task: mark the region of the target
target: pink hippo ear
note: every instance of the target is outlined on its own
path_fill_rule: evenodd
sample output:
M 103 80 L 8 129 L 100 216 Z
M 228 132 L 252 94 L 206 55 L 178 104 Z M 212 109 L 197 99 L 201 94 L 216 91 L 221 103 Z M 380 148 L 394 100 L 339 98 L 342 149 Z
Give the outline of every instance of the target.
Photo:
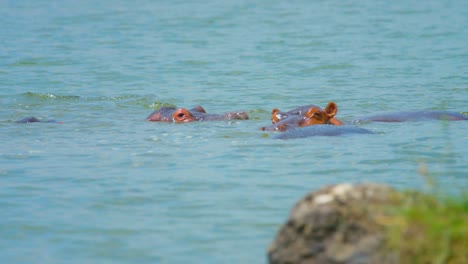
M 274 124 L 280 121 L 281 120 L 278 114 L 279 111 L 280 113 L 280 110 L 276 108 L 272 110 L 272 123 Z
M 328 115 L 330 119 L 330 121 L 329 119 L 330 124 L 340 126 L 345 124 L 341 121 L 333 117 L 337 114 L 338 108 L 335 102 L 329 102 L 329 103 L 325 109 L 325 111 Z
M 178 123 L 183 122 L 191 122 L 195 120 L 195 119 L 193 116 L 187 109 L 183 108 L 178 108 L 173 114 L 173 121 Z
M 148 121 L 162 121 L 162 116 L 160 112 L 159 111 L 155 111 L 149 115 L 146 119 Z
M 333 102 L 329 102 L 325 109 L 325 112 L 328 114 L 329 118 L 333 118 L 337 113 L 338 109 L 337 104 Z

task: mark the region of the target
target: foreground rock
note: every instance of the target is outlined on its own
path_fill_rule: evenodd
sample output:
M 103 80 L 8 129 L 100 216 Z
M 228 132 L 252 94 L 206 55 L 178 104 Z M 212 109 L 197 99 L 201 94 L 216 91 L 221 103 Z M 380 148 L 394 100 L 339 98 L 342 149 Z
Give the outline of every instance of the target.
M 398 263 L 398 258 L 396 254 L 383 249 L 385 238 L 383 224 L 390 205 L 398 202 L 396 191 L 386 186 L 374 184 L 363 184 L 357 185 L 341 184 L 324 188 L 309 194 L 297 203 L 291 211 L 289 218 L 279 231 L 275 239 L 268 249 L 269 263 Z

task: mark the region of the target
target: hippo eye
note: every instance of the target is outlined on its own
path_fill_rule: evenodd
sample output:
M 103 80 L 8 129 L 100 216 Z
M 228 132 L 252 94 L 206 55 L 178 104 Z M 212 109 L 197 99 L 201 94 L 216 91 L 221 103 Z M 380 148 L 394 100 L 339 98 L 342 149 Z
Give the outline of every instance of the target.
M 184 117 L 184 113 L 179 113 L 177 116 L 180 118 Z
M 316 119 L 321 120 L 323 119 L 323 117 L 321 113 L 314 113 L 313 117 Z

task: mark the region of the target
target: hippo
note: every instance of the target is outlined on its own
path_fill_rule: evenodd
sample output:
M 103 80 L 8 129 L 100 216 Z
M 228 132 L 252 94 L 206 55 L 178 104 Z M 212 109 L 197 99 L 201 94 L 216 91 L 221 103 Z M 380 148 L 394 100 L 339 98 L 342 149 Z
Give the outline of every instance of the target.
M 375 122 L 401 122 L 414 121 L 437 120 L 444 120 L 453 121 L 468 120 L 468 116 L 464 115 L 459 112 L 446 111 L 442 110 L 422 110 L 418 111 L 412 111 L 396 112 L 374 115 L 354 120 L 350 122 L 354 124 L 360 123 Z
M 38 122 L 43 123 L 58 123 L 54 120 L 45 120 L 39 119 L 35 117 L 27 117 L 20 120 L 14 122 L 17 123 L 34 123 Z M 60 121 L 59 123 L 61 123 Z
M 368 129 L 360 128 L 355 126 L 349 125 L 342 126 L 330 125 L 324 124 L 326 125 L 316 125 L 305 127 L 299 127 L 293 128 L 288 130 L 283 133 L 278 134 L 273 137 L 273 139 L 287 139 L 302 138 L 316 136 L 338 136 L 352 134 L 376 134 Z
M 317 109 L 325 116 L 325 120 L 320 120 L 317 116 L 313 119 L 316 121 L 312 124 L 323 124 L 327 123 L 335 125 L 342 125 L 344 123 L 334 117 L 338 110 L 337 104 L 333 102 L 329 102 L 324 111 L 319 107 L 315 105 L 311 105 L 301 106 L 287 112 L 283 112 L 276 108 L 272 110 L 272 123 L 274 124 L 293 115 L 308 116 L 312 115 L 311 111 L 315 111 L 312 109 Z M 318 115 L 316 112 L 315 115 Z
M 301 106 L 294 109 L 286 112 L 282 112 L 276 108 L 272 110 L 272 125 L 265 127 L 261 127 L 260 130 L 265 131 L 279 131 L 283 132 L 291 128 L 298 127 L 302 127 L 314 125 L 325 124 L 339 126 L 344 125 L 344 123 L 334 117 L 336 114 L 338 109 L 336 103 L 330 101 L 323 111 L 320 107 L 313 105 Z
M 172 122 L 181 123 L 197 121 L 208 121 L 225 120 L 236 119 L 241 120 L 245 120 L 249 119 L 247 112 L 227 112 L 223 114 L 212 114 L 206 113 L 205 109 L 201 106 L 197 106 L 189 110 L 185 108 L 167 107 L 163 107 L 155 111 L 149 115 L 146 119 L 147 121 L 158 122 Z

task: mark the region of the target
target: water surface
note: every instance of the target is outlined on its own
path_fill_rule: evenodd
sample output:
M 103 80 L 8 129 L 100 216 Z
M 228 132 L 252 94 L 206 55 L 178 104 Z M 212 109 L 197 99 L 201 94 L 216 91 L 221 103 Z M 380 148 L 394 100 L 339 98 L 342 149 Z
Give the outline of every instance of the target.
M 329 184 L 344 182 L 382 182 L 400 189 L 413 188 L 427 190 L 427 175 L 434 178 L 442 192 L 460 191 L 467 188 L 467 122 L 428 121 L 424 122 L 359 124 L 377 134 L 273 140 L 273 134 L 259 131 L 259 127 L 269 125 L 270 111 L 276 107 L 285 110 L 308 104 L 324 106 L 334 100 L 339 106 L 338 117 L 345 121 L 370 114 L 402 110 L 437 110 L 468 111 L 468 5 L 463 1 L 388 2 L 382 1 L 282 1 L 137 1 L 2 1 L 0 5 L 0 137 L 2 144 L 0 151 L 0 263 L 266 263 L 266 249 L 294 203 L 308 192 Z M 228 121 L 181 124 L 145 122 L 145 117 L 156 108 L 167 104 L 190 108 L 201 104 L 208 112 L 219 113 L 234 110 L 246 110 L 252 119 L 245 121 Z M 19 124 L 13 122 L 28 116 L 64 122 Z

